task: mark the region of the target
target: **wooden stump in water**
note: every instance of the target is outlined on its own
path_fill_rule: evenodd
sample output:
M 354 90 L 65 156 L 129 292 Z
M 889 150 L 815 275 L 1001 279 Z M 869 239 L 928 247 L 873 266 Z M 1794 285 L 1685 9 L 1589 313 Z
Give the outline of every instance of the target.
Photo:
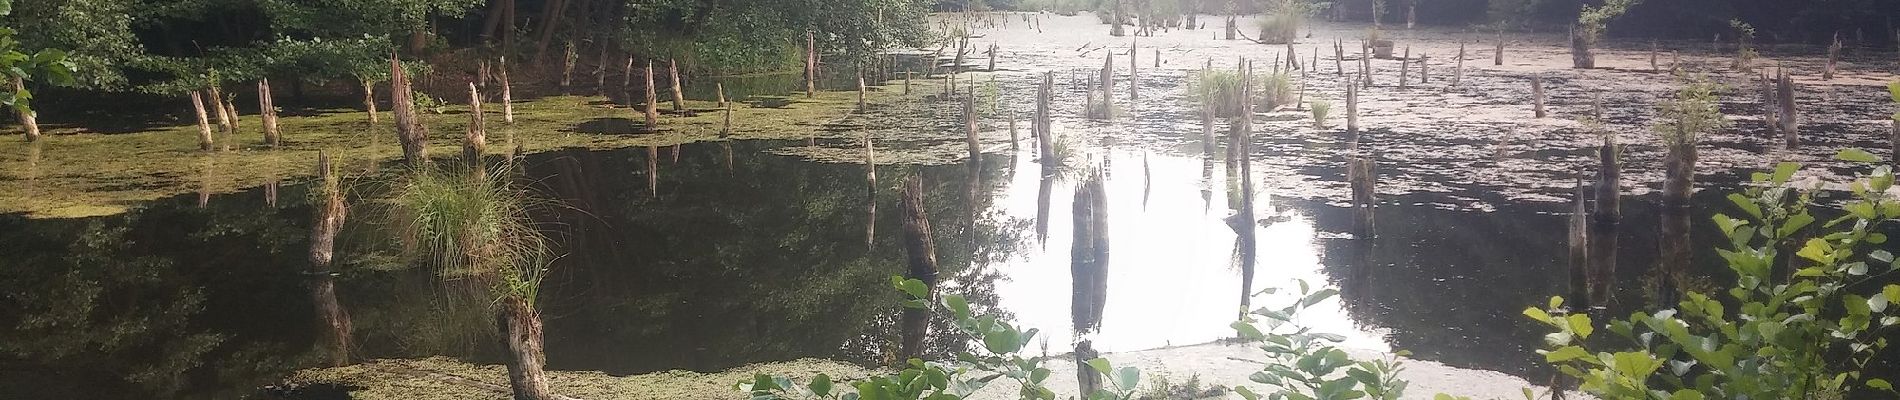
M 1652 72 L 1659 71 L 1658 66 L 1658 52 L 1659 54 L 1658 44 L 1656 40 L 1652 38 L 1649 62 Z
M 375 100 L 374 89 L 374 84 L 368 80 L 360 80 L 363 91 L 363 103 L 365 107 L 369 123 L 373 125 L 379 123 L 379 116 Z M 503 74 L 505 78 L 505 72 Z
M 417 115 L 412 97 L 414 93 L 409 79 L 399 59 L 393 53 L 390 59 L 391 75 L 391 92 L 397 135 L 403 151 L 405 163 L 414 168 L 428 162 L 426 155 L 427 133 L 426 126 L 422 125 Z
M 1136 57 L 1138 53 L 1137 45 L 1131 41 L 1131 46 L 1129 51 L 1130 69 L 1129 76 L 1130 74 L 1129 90 L 1130 92 L 1131 106 L 1140 100 L 1138 90 L 1139 86 L 1138 65 Z
M 199 137 L 200 150 L 208 152 L 214 150 L 214 141 L 212 131 L 209 125 L 207 114 L 204 105 L 202 92 L 198 91 L 191 91 L 189 95 L 194 111 L 199 132 L 198 139 Z
M 1376 165 L 1371 156 L 1363 155 L 1348 156 L 1347 177 L 1351 192 L 1351 203 L 1354 211 L 1353 232 L 1356 238 L 1363 239 L 1369 239 L 1376 236 L 1376 223 L 1374 211 L 1376 207 Z
M 1336 76 L 1344 76 L 1345 72 L 1343 69 L 1343 43 L 1337 39 L 1334 44 L 1335 54 L 1335 58 Z
M 669 59 L 669 70 L 671 82 L 671 89 L 673 108 L 676 112 L 685 110 L 683 105 L 684 101 L 683 88 L 679 71 L 676 60 Z
M 1532 88 L 1532 93 L 1534 105 L 1534 112 L 1535 118 L 1542 118 L 1546 117 L 1545 102 L 1545 96 L 1543 86 L 1541 82 L 1541 76 L 1533 75 L 1531 80 Z
M 1019 143 L 1020 139 L 1017 126 L 1017 114 L 1013 109 L 1008 112 L 1008 130 L 1011 139 L 1010 144 L 1011 152 L 1013 153 L 1018 150 Z
M 1780 71 L 1776 80 L 1777 100 L 1779 107 L 1778 119 L 1780 131 L 1784 137 L 1786 146 L 1791 149 L 1799 146 L 1798 133 L 1798 111 L 1796 105 L 1795 88 L 1791 79 L 1785 69 Z
M 857 75 L 857 89 L 858 94 L 857 99 L 857 105 L 856 110 L 862 112 L 866 110 L 866 86 L 862 70 L 860 70 Z
M 733 107 L 731 103 L 727 103 L 723 108 L 723 123 L 720 135 L 721 138 L 726 138 L 731 134 L 732 126 Z
M 646 175 L 650 198 L 657 198 L 658 174 L 657 161 L 659 157 L 659 151 L 657 146 L 648 146 L 647 148 L 646 169 L 647 173 Z
M 331 352 L 330 365 L 339 366 L 349 365 L 349 353 L 351 349 L 352 323 L 350 317 L 337 299 L 334 284 L 334 274 L 330 267 L 334 257 L 334 245 L 336 237 L 346 219 L 347 208 L 327 152 L 319 150 L 317 166 L 317 174 L 321 183 L 322 197 L 316 200 L 311 233 L 311 241 L 309 254 L 310 268 L 307 275 L 313 280 L 310 290 L 317 314 L 326 330 L 323 335 Z
M 1356 136 L 1359 130 L 1358 94 L 1358 90 L 1357 85 L 1352 82 L 1348 81 L 1346 88 L 1346 106 L 1347 132 Z
M 998 47 L 995 43 L 991 43 L 989 50 L 989 55 L 988 66 L 987 70 L 992 72 L 996 71 L 996 64 L 998 52 L 997 46 Z
M 1591 304 L 1597 306 L 1607 305 L 1615 278 L 1618 226 L 1620 222 L 1620 164 L 1616 142 L 1613 134 L 1605 134 L 1603 144 L 1598 148 L 1599 170 L 1594 188 L 1595 208 L 1591 216 L 1589 239 L 1591 250 L 1588 256 L 1591 266 L 1587 274 Z
M 545 375 L 545 354 L 543 344 L 543 325 L 541 316 L 529 300 L 520 296 L 508 296 L 503 302 L 500 318 L 507 335 L 506 346 L 509 352 L 506 364 L 514 400 L 554 400 Z
M 469 94 L 470 121 L 467 129 L 463 146 L 463 156 L 472 175 L 477 177 L 485 175 L 482 156 L 485 152 L 486 145 L 485 134 L 485 119 L 480 98 L 480 90 L 471 82 L 468 86 Z
M 1837 64 L 1842 45 L 1837 32 L 1832 42 L 1828 48 L 1828 58 L 1823 73 L 1823 80 L 1832 80 L 1837 67 Z
M 645 75 L 646 84 L 644 108 L 645 125 L 648 130 L 652 130 L 657 129 L 657 118 L 658 114 L 657 107 L 657 90 L 654 79 L 654 72 L 653 62 L 650 60 L 646 68 Z
M 1498 30 L 1493 59 L 1494 63 L 1494 66 L 1502 66 L 1504 62 L 1504 40 L 1503 29 L 1499 28 Z
M 1454 71 L 1454 75 L 1450 85 L 1457 86 L 1461 81 L 1464 61 L 1466 57 L 1465 48 L 1465 44 L 1463 40 L 1461 40 L 1457 57 L 1455 70 Z
M 1077 186 L 1072 207 L 1072 236 L 1071 261 L 1072 291 L 1072 316 L 1075 332 L 1093 332 L 1099 329 L 1102 319 L 1106 296 L 1110 249 L 1108 239 L 1107 212 L 1107 197 L 1101 171 L 1097 169 Z
M 1420 72 L 1421 84 L 1429 83 L 1429 72 L 1428 67 L 1429 59 L 1429 55 L 1422 53 L 1418 63 Z
M 933 235 L 925 208 L 924 195 L 921 177 L 913 172 L 904 183 L 904 192 L 900 202 L 905 251 L 908 266 L 906 278 L 923 281 L 927 289 L 926 304 L 934 302 L 938 279 L 938 264 L 934 249 Z M 928 333 L 928 313 L 927 309 L 905 308 L 902 315 L 900 359 L 918 358 L 922 353 L 924 340 Z
M 1045 72 L 1038 93 L 1038 97 L 1036 102 L 1037 108 L 1032 130 L 1038 141 L 1039 153 L 1039 159 L 1047 169 L 1052 165 L 1053 150 L 1052 117 L 1050 110 L 1053 93 L 1053 72 Z M 1900 143 L 1900 139 L 1896 139 L 1896 143 Z
M 234 133 L 233 117 L 229 113 L 230 110 L 224 106 L 224 97 L 217 84 L 215 82 L 207 88 L 207 95 L 208 99 L 205 99 L 213 109 L 217 118 L 219 129 L 219 134 L 227 138 Z
M 513 124 L 514 120 L 512 103 L 511 86 L 507 72 L 507 65 L 505 57 L 502 57 L 498 63 L 499 67 L 499 77 L 501 84 L 501 102 L 503 113 L 503 122 L 507 124 Z M 512 144 L 512 133 L 508 135 Z M 512 132 L 510 129 L 506 132 Z
M 271 147 L 277 147 L 280 142 L 280 134 L 278 128 L 276 112 L 269 82 L 266 77 L 258 81 L 258 97 L 261 123 L 263 127 L 265 144 Z
M 903 92 L 902 94 L 906 96 L 910 95 L 912 83 L 912 78 L 913 72 L 907 69 L 904 73 Z
M 976 111 L 974 104 L 974 96 L 965 96 L 963 104 L 963 115 L 964 131 L 966 135 L 966 143 L 971 160 L 979 159 L 981 155 L 981 150 L 978 138 L 978 131 Z
M 1659 262 L 1663 284 L 1660 291 L 1661 304 L 1675 304 L 1681 279 L 1688 274 L 1692 266 L 1691 217 L 1694 207 L 1691 201 L 1695 179 L 1694 167 L 1697 157 L 1694 138 L 1673 142 L 1665 141 L 1668 146 L 1668 150 L 1663 161 L 1665 176 L 1662 194 L 1660 252 Z M 1680 132 L 1676 133 L 1686 138 L 1687 133 Z
M 717 105 L 721 108 L 726 108 L 728 104 L 728 100 L 726 96 L 725 92 L 723 88 L 723 82 L 716 82 L 717 101 Z

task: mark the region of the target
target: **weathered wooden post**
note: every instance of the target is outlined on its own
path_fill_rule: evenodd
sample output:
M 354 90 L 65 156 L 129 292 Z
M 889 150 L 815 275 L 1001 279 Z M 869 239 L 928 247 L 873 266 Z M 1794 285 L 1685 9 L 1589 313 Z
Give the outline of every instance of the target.
M 392 53 L 390 60 L 392 105 L 396 127 L 396 132 L 403 151 L 405 163 L 411 167 L 417 167 L 428 162 L 426 155 L 427 128 L 418 121 L 412 96 L 413 92 L 410 80 L 399 59 Z
M 235 106 L 236 93 L 229 93 L 225 95 L 222 105 L 226 114 L 231 117 L 230 124 L 230 140 L 224 142 L 224 150 L 230 150 L 230 145 L 235 139 L 235 135 L 240 131 L 240 116 Z
M 189 93 L 197 123 L 199 130 L 199 140 L 200 150 L 208 152 L 214 150 L 214 140 L 204 105 L 202 92 L 194 90 Z
M 1346 86 L 1346 104 L 1347 132 L 1356 138 L 1359 131 L 1359 121 L 1358 98 L 1357 94 L 1358 90 L 1357 85 L 1349 80 Z
M 1020 138 L 1019 136 L 1017 124 L 1017 112 L 1013 109 L 1008 110 L 1008 129 L 1011 139 L 1010 144 L 1011 152 L 1014 153 L 1018 150 Z
M 224 97 L 215 81 L 208 87 L 207 92 L 209 105 L 214 109 L 218 121 L 219 129 L 219 134 L 228 137 L 234 133 L 235 129 L 233 121 L 233 116 L 229 114 L 229 109 L 224 106 Z
M 472 83 L 468 85 L 469 93 L 470 121 L 466 133 L 463 148 L 463 155 L 473 176 L 480 177 L 485 175 L 482 155 L 485 153 L 486 144 L 485 135 L 485 118 L 482 108 L 479 89 Z
M 1050 110 L 1053 93 L 1053 72 L 1045 72 L 1038 94 L 1035 121 L 1032 130 L 1038 141 L 1039 153 L 1039 158 L 1046 168 L 1056 161 L 1052 160 L 1053 152 L 1052 116 Z
M 1401 74 L 1399 83 L 1399 87 L 1402 89 L 1407 88 L 1409 77 L 1410 64 L 1412 61 L 1409 55 L 1409 46 L 1404 48 L 1402 57 L 1400 60 Z
M 373 125 L 379 123 L 379 116 L 377 106 L 375 101 L 374 84 L 369 80 L 365 79 L 360 81 L 363 91 L 363 99 L 369 123 Z M 503 73 L 505 77 L 505 68 Z
M 817 76 L 817 55 L 815 37 L 815 33 L 811 31 L 807 31 L 806 61 L 805 65 L 806 81 L 806 92 L 807 98 L 811 98 L 815 97 L 815 91 Z
M 723 124 L 719 137 L 724 138 L 730 136 L 732 129 L 732 123 L 733 107 L 731 103 L 727 103 L 723 108 Z
M 997 44 L 991 43 L 989 50 L 989 55 L 988 66 L 987 70 L 992 72 L 996 71 L 996 64 L 998 53 Z
M 1344 76 L 1345 72 L 1343 69 L 1343 43 L 1336 39 L 1334 46 L 1335 52 L 1335 58 L 1336 76 Z
M 1660 291 L 1663 304 L 1674 304 L 1682 277 L 1686 276 L 1691 266 L 1692 249 L 1690 221 L 1692 212 L 1691 196 L 1694 188 L 1697 154 L 1695 133 L 1678 124 L 1673 134 L 1664 135 L 1664 142 L 1668 149 L 1663 161 L 1665 176 L 1662 194 L 1660 256 L 1659 263 L 1663 273 L 1663 286 Z
M 1836 33 L 1831 44 L 1828 48 L 1828 57 L 1826 65 L 1823 72 L 1823 80 L 1831 80 L 1836 70 L 1840 52 L 1842 48 L 1842 44 L 1839 38 L 1839 34 Z
M 30 142 L 39 140 L 41 132 L 34 112 L 23 108 L 16 109 L 18 119 L 24 130 L 26 140 Z M 18 76 L 13 76 L 11 79 L 15 94 L 27 92 L 22 78 Z
M 902 95 L 909 96 L 911 92 L 912 83 L 913 71 L 907 69 L 904 73 L 903 90 Z
M 1429 63 L 1429 55 L 1422 52 L 1418 63 L 1420 72 L 1421 84 L 1429 83 L 1429 71 L 1428 67 Z
M 1160 49 L 1157 47 L 1152 49 L 1153 55 L 1152 54 L 1153 63 L 1152 68 L 1158 68 L 1162 65 L 1161 54 Z
M 1355 238 L 1362 239 L 1370 239 L 1376 236 L 1376 221 L 1374 211 L 1376 207 L 1376 168 L 1374 160 L 1368 155 L 1353 155 L 1348 157 L 1347 176 L 1351 192 L 1351 202 L 1354 212 L 1353 230 Z
M 1463 40 L 1461 40 L 1453 78 L 1450 84 L 1456 86 L 1461 82 L 1464 61 L 1466 57 L 1465 48 L 1465 44 Z
M 258 97 L 261 123 L 263 127 L 265 144 L 271 147 L 277 147 L 280 142 L 280 134 L 278 128 L 276 112 L 269 82 L 267 78 L 261 78 L 258 83 Z
M 1545 102 L 1545 96 L 1543 86 L 1541 82 L 1541 76 L 1537 75 L 1533 75 L 1531 80 L 1532 88 L 1532 93 L 1534 105 L 1534 112 L 1535 118 L 1542 118 L 1546 117 Z
M 1785 69 L 1781 69 L 1777 81 L 1777 97 L 1780 109 L 1778 117 L 1781 132 L 1784 136 L 1787 147 L 1791 149 L 1797 147 L 1799 143 L 1798 136 L 1798 112 L 1795 99 L 1795 88 L 1791 79 Z
M 728 103 L 728 99 L 723 88 L 723 82 L 716 82 L 717 102 L 717 106 L 721 108 L 725 108 Z
M 1578 309 L 1587 309 L 1591 299 L 1587 272 L 1590 267 L 1589 216 L 1585 198 L 1589 195 L 1588 187 L 1580 181 L 1575 185 L 1573 206 L 1568 221 L 1568 264 L 1569 270 L 1568 297 L 1575 299 Z
M 329 157 L 326 152 L 319 150 L 317 165 L 317 173 L 322 186 L 322 197 L 316 200 L 312 226 L 309 257 L 310 269 L 306 275 L 312 279 L 311 293 L 314 306 L 322 324 L 329 329 L 324 333 L 331 355 L 331 366 L 349 365 L 349 353 L 351 349 L 352 323 L 349 315 L 337 299 L 334 284 L 335 273 L 331 270 L 335 240 L 347 217 L 347 206 L 343 197 Z
M 1658 66 L 1658 57 L 1659 51 L 1658 42 L 1652 38 L 1649 62 L 1652 72 L 1659 71 Z
M 1504 55 L 1504 41 L 1503 28 L 1499 28 L 1498 30 L 1494 54 L 1494 66 L 1499 66 L 1503 65 Z
M 1131 41 L 1131 45 L 1129 53 L 1130 67 L 1130 79 L 1129 86 L 1131 105 L 1132 106 L 1139 101 L 1139 81 L 1137 57 L 1138 52 L 1137 43 Z
M 681 83 L 681 77 L 678 69 L 676 60 L 669 58 L 669 71 L 671 78 L 671 87 L 673 107 L 674 111 L 681 111 L 685 110 L 684 105 L 683 85 Z
M 653 63 L 650 59 L 645 72 L 645 77 L 646 83 L 644 111 L 646 128 L 649 130 L 657 129 L 657 119 L 658 115 L 657 106 L 657 90 L 654 79 L 654 70 Z
M 511 89 L 511 84 L 508 77 L 506 60 L 504 55 L 498 63 L 499 69 L 499 77 L 501 84 L 501 102 L 503 113 L 503 122 L 507 124 L 513 124 L 514 122 Z M 509 134 L 510 141 L 512 141 L 512 134 Z
M 900 202 L 905 249 L 908 266 L 906 278 L 922 281 L 927 289 L 925 299 L 921 299 L 927 304 L 934 302 L 938 279 L 938 267 L 932 232 L 925 207 L 922 181 L 920 174 L 912 174 L 905 180 L 903 196 Z M 929 333 L 927 308 L 907 308 L 902 313 L 900 357 L 904 359 L 916 358 L 922 355 L 924 340 Z
M 974 96 L 965 96 L 963 103 L 964 116 L 963 114 L 964 131 L 966 135 L 966 143 L 971 160 L 979 159 L 981 156 L 980 144 L 978 138 L 978 130 L 976 113 L 977 111 L 974 105 Z
M 1605 305 L 1615 278 L 1618 227 L 1620 220 L 1620 165 L 1617 145 L 1613 134 L 1603 133 L 1604 143 L 1598 148 L 1599 168 L 1595 190 L 1595 208 L 1591 218 L 1589 241 L 1591 248 L 1589 259 L 1592 266 L 1587 277 L 1592 305 Z
M 866 91 L 867 91 L 862 69 L 860 69 L 857 74 L 857 111 L 862 112 L 866 110 Z

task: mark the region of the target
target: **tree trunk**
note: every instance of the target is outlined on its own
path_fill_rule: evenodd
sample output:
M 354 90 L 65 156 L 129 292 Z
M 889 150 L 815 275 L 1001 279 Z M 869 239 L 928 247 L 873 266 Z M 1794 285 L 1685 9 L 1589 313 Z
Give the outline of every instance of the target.
M 1777 119 L 1787 147 L 1791 149 L 1795 148 L 1799 145 L 1798 134 L 1798 113 L 1795 100 L 1795 88 L 1791 78 L 1785 70 L 1780 70 L 1777 82 L 1777 99 L 1780 107 Z
M 671 81 L 671 87 L 673 107 L 674 111 L 681 111 L 685 110 L 683 105 L 684 101 L 683 90 L 683 86 L 681 83 L 681 78 L 676 60 L 669 59 L 669 70 Z
M 311 294 L 317 313 L 328 330 L 325 334 L 331 351 L 331 366 L 348 366 L 351 347 L 352 321 L 337 299 L 334 286 L 334 274 L 330 267 L 334 257 L 333 251 L 336 237 L 346 218 L 347 209 L 328 154 L 319 150 L 317 172 L 322 183 L 322 196 L 313 215 L 315 219 L 312 225 L 309 274 L 312 278 Z
M 37 123 L 35 112 L 29 109 L 18 109 L 17 112 L 18 119 L 24 130 L 25 138 L 28 142 L 37 141 L 41 135 L 40 127 Z M 17 76 L 13 76 L 12 81 L 15 93 L 20 93 L 26 90 L 22 78 Z
M 1504 32 L 1502 28 L 1500 28 L 1497 34 L 1497 38 L 1495 43 L 1494 56 L 1494 66 L 1499 66 L 1503 65 L 1504 55 L 1503 56 L 1504 46 Z
M 463 155 L 471 174 L 478 177 L 485 175 L 483 160 L 486 145 L 485 134 L 485 118 L 483 113 L 479 89 L 472 83 L 468 85 L 469 91 L 470 122 L 466 133 L 463 150 Z
M 403 151 L 405 161 L 411 168 L 427 163 L 426 152 L 427 128 L 421 124 L 415 111 L 412 98 L 413 94 L 410 81 L 399 60 L 393 54 L 390 61 L 391 71 L 391 94 L 397 134 Z
M 1592 50 L 1595 40 L 1594 34 L 1587 32 L 1583 29 L 1573 26 L 1570 31 L 1570 44 L 1573 61 L 1573 68 L 1582 69 L 1590 69 L 1595 67 L 1593 49 Z
M 270 85 L 268 79 L 260 79 L 258 83 L 258 95 L 261 123 L 263 127 L 265 144 L 271 147 L 277 147 L 280 143 L 280 134 L 278 129 L 276 111 Z
M 500 101 L 503 109 L 503 122 L 507 124 L 513 124 L 514 120 L 513 113 L 511 87 L 511 83 L 508 76 L 506 59 L 504 55 L 499 62 L 499 78 L 501 86 L 501 97 Z M 513 134 L 510 134 L 511 139 Z M 514 0 L 507 0 L 511 2 Z
M 1615 279 L 1618 226 L 1620 222 L 1620 166 L 1617 147 L 1613 136 L 1605 135 L 1603 144 L 1598 148 L 1599 162 L 1599 173 L 1595 187 L 1595 209 L 1592 215 L 1589 235 L 1591 250 L 1589 257 L 1591 265 L 1587 278 L 1592 305 L 1601 306 L 1607 304 Z
M 1046 169 L 1053 166 L 1053 139 L 1051 117 L 1051 104 L 1053 92 L 1053 72 L 1044 72 L 1038 95 L 1036 117 L 1033 134 L 1037 137 L 1039 150 L 1039 159 Z M 1900 134 L 1896 134 L 1896 143 L 1900 143 Z M 1900 149 L 1900 145 L 1896 145 L 1896 149 Z
M 561 20 L 566 6 L 569 1 L 565 0 L 549 0 L 544 6 L 541 16 L 540 38 L 536 44 L 536 49 L 533 64 L 542 65 L 549 45 L 553 39 L 553 35 Z
M 234 133 L 235 128 L 233 122 L 233 116 L 229 114 L 229 109 L 224 106 L 224 96 L 215 83 L 208 88 L 208 103 L 215 111 L 219 126 L 219 133 L 227 137 Z
M 1542 118 L 1546 117 L 1545 100 L 1545 95 L 1540 76 L 1533 75 L 1531 80 L 1533 101 L 1534 105 L 1534 114 L 1535 118 Z
M 1589 307 L 1590 301 L 1587 271 L 1589 267 L 1589 217 L 1585 199 L 1589 194 L 1586 186 L 1579 182 L 1575 189 L 1575 198 L 1568 222 L 1568 261 L 1569 273 L 1568 296 L 1573 299 L 1573 305 L 1580 309 Z
M 1124 36 L 1125 32 L 1122 24 L 1124 16 L 1122 8 L 1122 0 L 1112 0 L 1112 4 L 1114 8 L 1113 13 L 1113 19 L 1111 23 L 1111 36 L 1118 37 Z
M 1663 305 L 1674 304 L 1681 280 L 1691 269 L 1693 247 L 1690 238 L 1690 223 L 1693 206 L 1690 201 L 1695 179 L 1694 165 L 1697 158 L 1695 144 L 1692 139 L 1685 139 L 1683 143 L 1670 143 L 1664 160 L 1665 178 L 1662 195 L 1660 257 L 1659 261 L 1662 271 L 1663 284 L 1659 299 Z
M 564 92 L 571 87 L 571 83 L 572 73 L 578 58 L 575 42 L 571 40 L 566 43 L 564 48 L 561 78 L 559 82 L 559 86 Z
M 654 80 L 654 70 L 653 63 L 649 61 L 645 73 L 646 85 L 644 110 L 646 127 L 650 130 L 657 129 L 657 118 L 658 114 L 657 109 L 657 91 Z
M 540 314 L 528 300 L 517 295 L 509 295 L 503 302 L 499 316 L 507 334 L 506 345 L 508 356 L 506 365 L 514 400 L 554 400 L 544 371 L 545 355 L 543 348 L 543 326 Z
M 934 248 L 933 236 L 925 209 L 924 196 L 921 177 L 912 173 L 904 183 L 904 193 L 901 201 L 905 251 L 908 264 L 907 278 L 921 280 L 928 289 L 926 303 L 934 302 L 939 271 Z M 924 339 L 928 334 L 928 315 L 925 309 L 905 308 L 902 317 L 902 342 L 900 346 L 900 356 L 904 359 L 916 358 L 922 355 Z
M 657 161 L 659 157 L 658 146 L 648 146 L 647 169 L 647 182 L 650 194 L 650 198 L 657 198 L 658 174 Z
M 807 34 L 806 59 L 805 71 L 806 75 L 806 92 L 807 98 L 811 98 L 815 97 L 815 91 L 817 76 L 817 55 L 814 32 L 808 31 Z
M 375 98 L 374 87 L 374 83 L 369 80 L 365 79 L 360 81 L 363 89 L 363 100 L 368 118 L 369 123 L 373 125 L 379 123 L 379 117 Z
M 1839 37 L 1837 33 L 1827 50 L 1828 54 L 1827 62 L 1823 72 L 1823 80 L 1829 80 L 1833 79 L 1842 46 Z
M 198 91 L 192 91 L 189 95 L 194 111 L 199 132 L 199 138 L 200 150 L 205 151 L 211 151 L 214 147 L 214 141 L 212 131 L 209 125 L 207 114 L 204 105 L 202 92 Z

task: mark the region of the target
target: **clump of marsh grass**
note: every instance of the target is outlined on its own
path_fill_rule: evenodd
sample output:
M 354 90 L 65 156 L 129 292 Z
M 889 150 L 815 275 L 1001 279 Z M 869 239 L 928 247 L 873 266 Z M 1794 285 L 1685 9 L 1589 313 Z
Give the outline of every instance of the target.
M 1046 175 L 1052 176 L 1061 181 L 1077 181 L 1086 176 L 1088 172 L 1088 164 L 1083 146 L 1072 136 L 1061 136 L 1055 140 L 1051 147 L 1051 157 L 1047 160 L 1043 160 L 1043 166 Z
M 1276 73 L 1264 74 L 1261 79 L 1263 90 L 1259 91 L 1256 103 L 1260 105 L 1261 111 L 1270 112 L 1275 110 L 1281 106 L 1294 103 L 1296 94 L 1290 74 L 1284 70 Z
M 1315 100 L 1307 102 L 1313 117 L 1316 129 L 1327 129 L 1326 120 L 1329 114 L 1332 102 L 1324 100 Z
M 1316 9 L 1314 5 L 1301 0 L 1269 0 L 1266 5 L 1266 15 L 1256 21 L 1261 35 L 1257 40 L 1262 43 L 1269 44 L 1283 44 L 1292 43 L 1298 38 L 1300 29 L 1304 27 L 1306 18 Z
M 1216 117 L 1225 118 L 1236 116 L 1241 107 L 1240 96 L 1246 84 L 1241 73 L 1230 70 L 1203 70 L 1188 83 L 1189 101 L 1202 108 L 1203 112 L 1211 110 Z
M 400 239 L 410 254 L 435 268 L 443 279 L 497 279 L 498 287 L 512 289 L 523 284 L 538 282 L 549 252 L 546 240 L 529 216 L 529 209 L 543 203 L 512 183 L 508 168 L 498 168 L 484 174 L 472 174 L 458 166 L 441 168 L 419 168 L 398 184 L 389 200 Z M 533 290 L 517 291 L 513 294 L 533 297 Z

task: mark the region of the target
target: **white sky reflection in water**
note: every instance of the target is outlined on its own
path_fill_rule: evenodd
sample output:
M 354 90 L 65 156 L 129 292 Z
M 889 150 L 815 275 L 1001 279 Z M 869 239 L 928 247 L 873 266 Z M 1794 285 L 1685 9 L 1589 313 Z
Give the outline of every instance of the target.
M 1211 187 L 1202 181 L 1202 159 L 1131 149 L 1112 149 L 1106 178 L 1110 255 L 1107 299 L 1100 331 L 1094 334 L 1093 348 L 1106 353 L 1203 343 L 1235 336 L 1229 324 L 1237 318 L 1241 273 L 1235 254 L 1236 235 L 1221 219 L 1226 216 L 1223 165 L 1216 163 Z M 1074 337 L 1071 318 L 1070 227 L 1075 182 L 1057 181 L 1051 191 L 1047 242 L 1039 246 L 1031 240 L 1026 253 L 1011 256 L 1005 265 L 994 266 L 1006 276 L 997 285 L 1001 308 L 1014 313 L 1019 327 L 1040 329 L 1051 353 L 1067 352 Z M 1282 287 L 1281 294 L 1255 297 L 1254 306 L 1285 307 L 1298 292 L 1294 279 L 1305 279 L 1316 291 L 1327 284 L 1321 270 L 1317 233 L 1311 219 L 1293 210 L 1271 211 L 1269 192 L 1256 196 L 1260 219 L 1278 212 L 1290 218 L 1259 229 L 1255 288 Z M 1346 335 L 1346 346 L 1389 352 L 1377 331 L 1356 326 L 1334 297 L 1301 313 L 1300 322 L 1319 331 Z M 1015 156 L 1018 170 L 996 199 L 993 206 L 1008 217 L 1034 219 L 1037 207 L 1039 168 L 1027 151 Z M 1144 152 L 1151 172 L 1151 184 L 1144 207 L 1143 166 Z M 1213 188 L 1212 210 L 1204 208 L 1202 189 Z

